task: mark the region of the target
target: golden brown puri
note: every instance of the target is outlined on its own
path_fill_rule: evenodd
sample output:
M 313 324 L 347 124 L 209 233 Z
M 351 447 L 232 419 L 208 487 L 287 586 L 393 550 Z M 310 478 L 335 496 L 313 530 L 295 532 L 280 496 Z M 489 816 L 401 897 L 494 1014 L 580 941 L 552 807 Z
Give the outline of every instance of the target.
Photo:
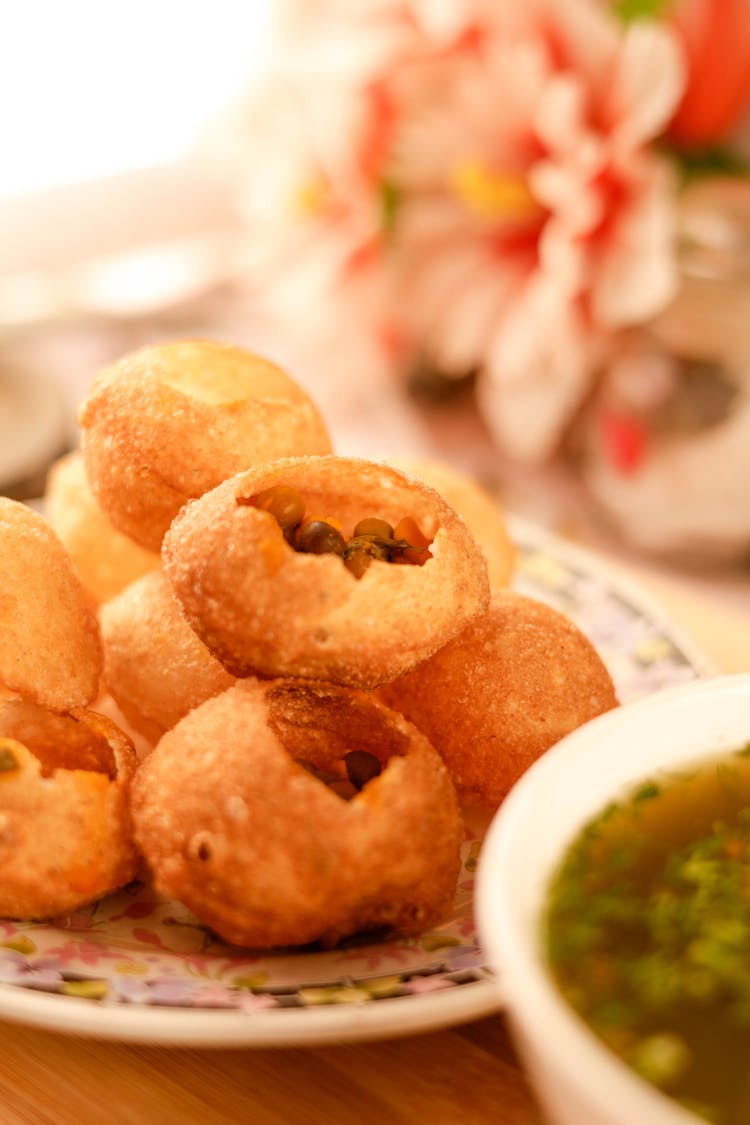
M 591 718 L 618 705 L 611 676 L 591 643 L 568 618 L 545 604 L 510 591 L 495 591 L 487 614 L 478 619 L 459 636 L 408 675 L 378 690 L 379 697 L 401 712 L 424 732 L 445 760 L 460 795 L 468 801 L 496 807 L 522 773 L 556 741 Z
M 0 916 L 18 919 L 48 918 L 71 910 L 99 898 L 133 879 L 137 863 L 129 807 L 129 788 L 135 768 L 135 753 L 129 741 L 111 722 L 91 711 L 79 710 L 62 717 L 24 700 L 1 700 L 0 705 Z
M 154 571 L 142 577 L 100 608 L 99 616 L 104 654 L 103 682 L 130 725 L 151 742 L 155 742 L 198 704 L 230 686 L 234 679 L 204 646 L 183 616 L 162 571 Z
M 463 519 L 484 554 L 487 564 L 490 587 L 507 587 L 515 568 L 516 554 L 499 502 L 474 479 L 454 467 L 441 461 L 429 458 L 399 458 L 389 460 L 393 466 L 408 474 L 415 476 L 432 486 Z
M 39 513 L 13 500 L 0 497 L 0 684 L 55 711 L 65 711 L 88 704 L 97 694 L 102 663 L 98 626 L 90 602 L 58 537 Z
M 432 488 L 387 466 L 359 459 L 326 456 L 290 458 L 259 466 L 228 481 L 185 508 L 164 538 L 164 569 L 185 614 L 207 647 L 234 674 L 294 675 L 368 688 L 399 676 L 442 646 L 485 608 L 489 598 L 486 563 L 464 523 Z M 303 554 L 290 547 L 273 515 L 252 505 L 253 496 L 278 484 L 288 484 L 304 495 L 307 511 L 337 518 L 347 540 L 359 519 L 376 516 L 394 525 L 406 514 L 415 518 L 423 533 L 434 540 L 424 565 L 400 565 L 375 559 L 361 578 L 355 578 L 337 555 Z
M 115 527 L 149 550 L 158 551 L 168 525 L 188 498 L 196 498 L 237 472 L 270 459 L 297 453 L 328 453 L 332 446 L 321 416 L 307 394 L 281 368 L 238 347 L 206 340 L 189 340 L 146 348 L 123 358 L 99 375 L 79 412 L 87 474 L 94 496 Z
M 45 510 L 51 524 L 67 551 L 85 589 L 98 604 L 111 598 L 140 576 L 160 566 L 159 553 L 146 550 L 114 528 L 95 500 L 87 480 L 83 457 L 79 450 L 61 457 L 52 467 L 48 475 L 45 496 Z
M 133 786 L 132 805 L 136 837 L 161 893 L 179 900 L 229 943 L 258 947 L 305 944 L 317 940 L 330 945 L 347 935 L 377 926 L 415 935 L 441 918 L 452 901 L 459 868 L 459 851 L 463 833 L 453 785 L 437 753 L 416 729 L 372 698 L 354 690 L 298 680 L 259 681 L 250 678 L 199 706 L 170 731 L 140 766 Z M 374 756 L 383 770 L 347 802 L 300 762 L 324 771 L 340 770 L 343 756 L 355 748 Z

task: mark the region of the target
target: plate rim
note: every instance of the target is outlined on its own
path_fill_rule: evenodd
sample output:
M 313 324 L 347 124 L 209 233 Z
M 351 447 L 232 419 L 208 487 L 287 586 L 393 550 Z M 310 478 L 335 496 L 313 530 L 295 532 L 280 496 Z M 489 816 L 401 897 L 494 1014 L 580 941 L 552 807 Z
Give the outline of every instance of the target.
M 233 1047 L 298 1047 L 399 1038 L 418 1033 L 440 1030 L 497 1013 L 501 1008 L 497 980 L 487 968 L 485 978 L 415 996 L 409 995 L 343 1004 L 324 1004 L 298 1008 L 277 1008 L 253 1012 L 132 1003 L 111 1005 L 76 997 L 16 987 L 0 982 L 0 1019 L 44 1029 L 104 1040 L 176 1047 L 226 1048 Z M 65 1020 L 61 1020 L 61 1000 L 64 1004 Z
M 718 675 L 720 670 L 683 626 L 674 620 L 655 595 L 650 592 L 639 579 L 626 571 L 616 559 L 602 555 L 592 548 L 567 540 L 557 533 L 524 517 L 507 514 L 506 520 L 511 537 L 515 542 L 517 536 L 526 545 L 537 547 L 553 546 L 555 554 L 586 571 L 603 578 L 634 607 L 642 611 L 647 618 L 657 625 L 687 659 L 700 678 Z

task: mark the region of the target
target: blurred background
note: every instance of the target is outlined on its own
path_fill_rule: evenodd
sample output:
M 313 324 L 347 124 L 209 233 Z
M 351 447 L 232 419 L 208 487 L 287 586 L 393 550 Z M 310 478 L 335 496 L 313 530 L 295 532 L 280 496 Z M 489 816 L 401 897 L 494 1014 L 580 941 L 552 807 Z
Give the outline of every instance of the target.
M 50 461 L 76 444 L 75 409 L 97 371 L 130 350 L 171 338 L 211 336 L 244 345 L 282 363 L 315 397 L 343 454 L 440 457 L 480 478 L 507 508 L 598 547 L 747 590 L 750 559 L 750 0 L 360 0 L 276 0 L 133 3 L 122 9 L 75 0 L 59 8 L 28 0 L 4 19 L 0 187 L 0 490 L 22 498 L 41 495 Z
M 237 226 L 230 182 L 196 153 L 197 142 L 210 121 L 243 93 L 268 51 L 269 5 L 262 2 L 148 3 L 137 0 L 124 11 L 81 0 L 60 8 L 32 0 L 4 20 L 4 64 L 0 72 L 2 162 L 0 166 L 0 340 L 2 359 L 0 386 L 0 488 L 13 493 L 39 493 L 50 454 L 76 440 L 75 409 L 98 369 L 132 348 L 167 337 L 213 331 L 213 296 L 230 286 Z

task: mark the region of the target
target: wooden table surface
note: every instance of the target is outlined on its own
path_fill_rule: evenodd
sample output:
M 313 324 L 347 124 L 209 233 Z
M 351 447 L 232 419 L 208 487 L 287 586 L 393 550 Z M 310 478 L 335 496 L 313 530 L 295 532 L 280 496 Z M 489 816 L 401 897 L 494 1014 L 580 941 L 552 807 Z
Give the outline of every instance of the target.
M 175 1049 L 98 1041 L 0 1022 L 0 1124 L 52 1123 L 62 1125 L 88 1125 L 92 1123 L 197 1123 L 252 1122 L 261 1125 L 320 1123 L 363 1125 L 370 1123 L 491 1123 L 495 1125 L 540 1125 L 542 1119 L 510 1041 L 501 1013 L 459 1027 L 379 1042 L 296 1049 Z M 632 574 L 656 596 L 721 671 L 750 671 L 750 611 L 744 602 L 735 606 L 685 583 L 631 567 Z

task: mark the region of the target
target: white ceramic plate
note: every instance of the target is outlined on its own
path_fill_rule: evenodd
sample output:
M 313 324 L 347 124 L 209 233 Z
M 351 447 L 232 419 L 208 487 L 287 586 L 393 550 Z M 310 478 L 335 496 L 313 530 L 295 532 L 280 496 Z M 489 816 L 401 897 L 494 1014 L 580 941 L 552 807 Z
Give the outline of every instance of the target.
M 133 886 L 83 910 L 47 923 L 0 922 L 0 1017 L 66 1031 L 128 1041 L 201 1046 L 288 1046 L 398 1036 L 452 1025 L 497 1011 L 498 993 L 475 934 L 473 902 L 474 868 L 486 823 L 468 824 L 463 866 L 450 919 L 415 940 L 351 941 L 332 951 L 305 950 L 259 954 L 223 945 L 183 908 L 143 886 Z M 611 574 L 595 556 L 572 548 L 525 523 L 513 521 L 511 531 L 520 551 L 516 588 L 562 609 L 592 639 L 612 672 L 622 702 L 712 671 L 684 637 L 642 594 Z

